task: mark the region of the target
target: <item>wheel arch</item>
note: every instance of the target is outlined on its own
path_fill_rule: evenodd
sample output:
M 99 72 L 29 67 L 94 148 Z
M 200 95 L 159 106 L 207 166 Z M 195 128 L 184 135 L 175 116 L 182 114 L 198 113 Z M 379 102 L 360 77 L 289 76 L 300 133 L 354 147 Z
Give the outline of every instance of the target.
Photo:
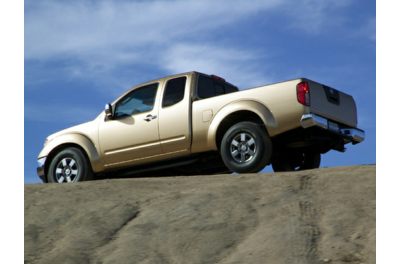
M 264 126 L 266 133 L 269 133 L 269 128 L 276 127 L 276 122 L 274 117 L 270 110 L 266 106 L 259 102 L 252 100 L 247 100 L 241 101 L 234 102 L 225 106 L 217 113 L 213 119 L 209 128 L 208 133 L 207 143 L 210 148 L 215 150 L 219 149 L 220 143 L 225 132 L 233 125 L 239 122 L 244 121 L 249 121 L 257 123 Z
M 89 138 L 83 135 L 79 134 L 69 134 L 67 135 L 63 135 L 56 138 L 49 142 L 44 148 L 39 155 L 39 157 L 46 157 L 45 168 L 45 175 L 47 176 L 48 171 L 51 161 L 57 153 L 67 148 L 72 147 L 78 148 L 88 160 L 90 165 L 93 172 L 98 172 L 102 170 L 102 165 L 100 161 L 99 153 L 94 144 Z

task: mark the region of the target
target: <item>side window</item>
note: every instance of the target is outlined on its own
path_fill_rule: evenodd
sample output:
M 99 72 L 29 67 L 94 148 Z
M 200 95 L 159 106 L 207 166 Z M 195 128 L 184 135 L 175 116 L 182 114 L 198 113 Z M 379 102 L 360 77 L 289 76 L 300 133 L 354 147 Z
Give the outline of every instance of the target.
M 198 81 L 197 91 L 198 95 L 201 99 L 209 98 L 215 96 L 216 94 L 215 88 L 214 87 L 214 83 L 212 79 L 202 75 L 200 75 Z
M 186 77 L 181 77 L 173 79 L 167 81 L 167 83 L 164 92 L 162 103 L 162 107 L 166 107 L 171 106 L 181 101 L 184 97 L 186 80 Z
M 154 104 L 157 90 L 158 86 L 158 83 L 155 83 L 136 89 L 127 95 L 119 101 L 116 105 L 114 117 L 118 118 L 119 117 L 129 116 L 140 113 L 150 111 L 153 109 Z
M 224 85 L 222 83 L 218 83 L 214 81 L 214 85 L 215 93 L 216 97 L 217 95 L 221 95 L 225 93 L 224 90 L 225 92 Z
M 235 92 L 239 90 L 234 86 L 226 82 L 218 80 L 215 80 L 209 77 L 202 75 L 200 75 L 198 81 L 197 91 L 197 95 L 200 99 L 204 99 L 220 95 Z
M 225 92 L 226 94 L 238 91 L 238 88 L 234 86 L 229 84 L 225 84 Z

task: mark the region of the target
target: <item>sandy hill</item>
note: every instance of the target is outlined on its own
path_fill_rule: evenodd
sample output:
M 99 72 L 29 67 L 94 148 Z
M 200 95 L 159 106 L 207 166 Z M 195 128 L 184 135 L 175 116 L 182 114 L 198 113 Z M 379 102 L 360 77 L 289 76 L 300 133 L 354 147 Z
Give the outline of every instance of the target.
M 353 166 L 314 170 L 292 173 L 202 176 L 158 177 L 105 180 L 72 184 L 25 185 L 25 263 L 32 263 L 227 263 L 375 263 L 375 166 Z

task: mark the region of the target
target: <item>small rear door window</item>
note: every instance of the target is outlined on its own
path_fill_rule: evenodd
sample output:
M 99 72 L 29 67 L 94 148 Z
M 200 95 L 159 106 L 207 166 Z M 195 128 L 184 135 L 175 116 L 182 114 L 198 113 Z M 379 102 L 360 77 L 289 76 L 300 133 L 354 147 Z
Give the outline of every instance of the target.
M 184 97 L 186 80 L 186 76 L 182 77 L 181 77 L 169 80 L 168 81 L 165 88 L 164 93 L 162 104 L 162 107 L 166 107 L 171 106 L 181 101 Z

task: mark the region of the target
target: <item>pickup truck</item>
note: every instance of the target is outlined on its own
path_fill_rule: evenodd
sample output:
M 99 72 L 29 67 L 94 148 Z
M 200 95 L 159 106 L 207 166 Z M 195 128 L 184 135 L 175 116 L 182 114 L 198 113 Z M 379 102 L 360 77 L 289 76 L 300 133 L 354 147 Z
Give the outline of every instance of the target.
M 357 128 L 357 118 L 356 105 L 352 96 L 327 86 L 305 78 L 300 78 L 244 90 L 240 90 L 220 77 L 196 72 L 187 72 L 147 82 L 134 87 L 112 102 L 106 105 L 105 110 L 92 121 L 63 130 L 47 137 L 38 158 L 37 174 L 45 182 L 63 183 L 90 180 L 102 175 L 121 173 L 128 171 L 139 174 L 151 171 L 171 172 L 179 174 L 251 173 L 260 171 L 266 166 L 271 164 L 274 171 L 290 171 L 319 168 L 321 155 L 331 150 L 344 151 L 347 143 L 357 144 L 364 140 L 364 131 Z

